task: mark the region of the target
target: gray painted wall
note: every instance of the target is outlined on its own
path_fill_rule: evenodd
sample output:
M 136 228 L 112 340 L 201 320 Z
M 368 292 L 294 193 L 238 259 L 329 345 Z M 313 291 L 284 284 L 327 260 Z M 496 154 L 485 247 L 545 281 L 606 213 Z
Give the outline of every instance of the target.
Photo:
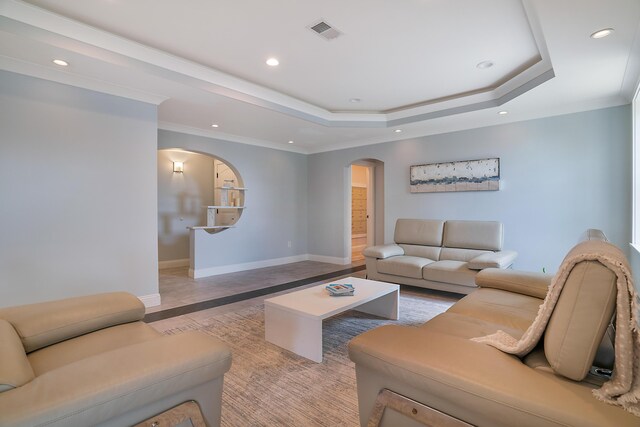
M 601 228 L 612 242 L 627 250 L 631 228 L 631 113 L 629 106 L 612 108 L 431 136 L 420 138 L 309 155 L 309 253 L 341 257 L 347 254 L 343 234 L 348 218 L 345 214 L 347 199 L 343 190 L 348 179 L 348 164 L 359 159 L 372 158 L 384 161 L 385 187 L 385 242 L 392 242 L 395 219 L 405 217 L 447 219 L 501 220 L 505 226 L 505 248 L 520 252 L 515 268 L 532 271 L 555 271 L 565 255 L 586 228 Z M 413 194 L 409 192 L 409 166 L 416 164 L 485 158 L 498 156 L 501 160 L 502 190 L 495 192 L 432 193 Z
M 207 225 L 207 210 L 202 207 L 214 204 L 214 159 L 210 156 L 174 150 L 158 150 L 158 247 L 159 261 L 189 259 L 189 232 L 186 227 Z M 173 161 L 184 161 L 185 173 L 173 173 Z
M 234 228 L 215 234 L 207 235 L 206 244 L 198 251 L 196 263 L 199 269 L 269 260 L 299 255 L 307 253 L 307 156 L 295 153 L 235 143 L 169 131 L 160 130 L 158 136 L 158 149 L 179 148 L 191 151 L 213 155 L 237 170 L 243 179 L 244 185 L 248 190 L 245 194 L 245 203 L 247 207 Z M 189 173 L 185 165 L 185 176 Z M 293 244 L 288 248 L 288 240 Z
M 157 122 L 155 106 L 8 72 L 0 72 L 0 196 L 0 307 L 100 292 L 125 290 L 140 296 L 158 293 L 157 254 L 157 191 L 156 174 Z

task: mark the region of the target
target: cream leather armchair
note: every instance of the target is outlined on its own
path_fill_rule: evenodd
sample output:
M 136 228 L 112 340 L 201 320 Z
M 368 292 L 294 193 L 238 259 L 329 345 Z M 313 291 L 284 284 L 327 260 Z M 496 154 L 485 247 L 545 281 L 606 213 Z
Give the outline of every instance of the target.
M 135 296 L 125 293 L 110 293 L 0 309 L 0 426 L 122 426 L 133 425 L 186 401 L 197 401 L 205 420 L 211 426 L 219 426 L 223 378 L 231 364 L 231 354 L 228 346 L 214 338 L 194 331 L 165 337 L 143 322 L 145 308 Z

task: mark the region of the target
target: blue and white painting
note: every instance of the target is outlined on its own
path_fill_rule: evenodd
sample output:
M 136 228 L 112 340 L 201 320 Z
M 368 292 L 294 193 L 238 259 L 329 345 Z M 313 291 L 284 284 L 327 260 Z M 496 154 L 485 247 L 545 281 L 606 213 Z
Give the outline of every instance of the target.
M 474 160 L 416 165 L 410 167 L 410 189 L 411 193 L 420 192 L 447 192 L 470 191 L 499 191 L 500 173 L 500 162 L 498 157 L 489 159 Z

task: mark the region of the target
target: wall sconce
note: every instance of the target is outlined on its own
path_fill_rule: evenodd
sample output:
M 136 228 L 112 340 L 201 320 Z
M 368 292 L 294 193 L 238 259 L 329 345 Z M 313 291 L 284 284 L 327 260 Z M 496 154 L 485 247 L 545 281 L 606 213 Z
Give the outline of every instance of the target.
M 184 171 L 184 166 L 183 162 L 173 162 L 173 172 L 176 173 L 183 173 Z

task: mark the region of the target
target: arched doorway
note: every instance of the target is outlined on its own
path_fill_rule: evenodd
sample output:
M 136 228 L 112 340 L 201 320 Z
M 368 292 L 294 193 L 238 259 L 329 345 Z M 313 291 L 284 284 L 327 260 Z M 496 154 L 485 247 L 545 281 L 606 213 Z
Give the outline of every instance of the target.
M 366 247 L 384 243 L 384 163 L 374 159 L 361 159 L 350 163 L 349 168 L 348 190 L 346 188 L 349 209 L 348 222 L 348 230 L 345 241 L 351 261 L 356 262 L 365 260 L 362 252 Z

